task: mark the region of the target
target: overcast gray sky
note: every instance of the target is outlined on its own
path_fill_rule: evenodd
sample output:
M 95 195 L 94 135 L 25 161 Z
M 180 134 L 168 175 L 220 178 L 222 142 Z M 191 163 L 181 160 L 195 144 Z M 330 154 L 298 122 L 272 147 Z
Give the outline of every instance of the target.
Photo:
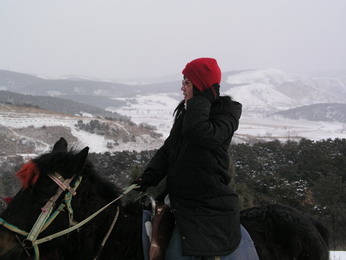
M 223 71 L 260 68 L 275 68 L 290 72 L 304 70 L 346 69 L 346 0 L 149 0 L 0 0 L 0 69 L 5 69 L 48 76 L 79 75 L 101 78 L 117 79 L 158 76 L 180 72 L 189 60 L 200 57 L 216 57 Z

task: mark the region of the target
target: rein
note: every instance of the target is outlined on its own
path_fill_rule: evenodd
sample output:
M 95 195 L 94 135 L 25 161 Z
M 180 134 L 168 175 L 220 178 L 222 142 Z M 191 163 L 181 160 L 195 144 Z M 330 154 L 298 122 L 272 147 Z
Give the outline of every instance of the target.
M 82 221 L 72 227 L 66 229 L 49 236 L 36 240 L 35 243 L 37 245 L 51 240 L 71 232 L 87 223 L 108 207 L 115 202 L 120 199 L 137 186 L 135 183 L 124 190 L 122 194 L 91 215 Z
M 122 194 L 88 217 L 79 223 L 75 223 L 73 220 L 73 211 L 71 205 L 72 196 L 76 194 L 76 190 L 81 182 L 82 178 L 80 175 L 75 182 L 73 188 L 69 185 L 74 177 L 65 180 L 59 173 L 55 173 L 48 176 L 59 186 L 57 193 L 50 198 L 42 209 L 41 213 L 30 232 L 27 232 L 11 224 L 0 218 L 0 225 L 2 225 L 9 230 L 26 237 L 21 244 L 21 245 L 27 253 L 26 246 L 23 242 L 27 241 L 31 242 L 35 255 L 35 260 L 39 260 L 39 250 L 38 245 L 69 233 L 79 228 L 90 221 L 104 210 L 115 202 L 120 199 L 132 190 L 138 186 L 135 183 L 123 190 Z M 70 227 L 48 236 L 38 239 L 39 234 L 46 229 L 63 209 L 66 205 L 69 213 Z M 117 212 L 115 218 L 112 223 L 110 228 L 102 242 L 98 255 L 99 255 L 111 232 L 119 215 L 119 207 L 117 207 Z M 54 213 L 52 213 L 53 208 L 56 201 L 65 190 L 69 191 L 65 195 L 64 199 Z

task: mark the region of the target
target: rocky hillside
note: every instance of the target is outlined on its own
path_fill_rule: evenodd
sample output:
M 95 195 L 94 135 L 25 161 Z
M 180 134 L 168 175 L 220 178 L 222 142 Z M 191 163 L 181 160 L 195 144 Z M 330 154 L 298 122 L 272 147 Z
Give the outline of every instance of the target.
M 77 148 L 87 146 L 91 147 L 91 152 L 97 152 L 131 150 L 137 150 L 157 149 L 162 143 L 162 138 L 150 126 L 143 124 L 139 125 L 129 122 L 123 122 L 101 118 L 97 118 L 80 115 L 71 115 L 54 112 L 30 106 L 17 106 L 6 104 L 0 104 L 0 141 L 1 139 L 0 154 L 4 155 L 19 154 L 41 153 L 49 149 L 51 145 L 62 136 Z

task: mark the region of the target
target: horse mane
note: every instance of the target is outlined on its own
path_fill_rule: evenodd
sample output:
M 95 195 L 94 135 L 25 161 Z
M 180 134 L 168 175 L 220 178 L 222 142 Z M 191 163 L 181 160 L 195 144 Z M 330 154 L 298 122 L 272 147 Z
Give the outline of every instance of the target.
M 37 181 L 40 175 L 40 172 L 35 162 L 31 161 L 29 162 L 24 164 L 16 174 L 15 174 L 19 179 L 23 188 L 25 189 L 29 187 L 30 185 L 34 185 Z
M 76 151 L 71 149 L 70 151 L 66 152 L 53 152 L 41 155 L 38 157 L 31 160 L 36 164 L 42 175 L 54 172 L 58 172 L 59 173 L 65 178 L 70 178 L 74 175 L 76 170 L 80 171 L 83 169 L 75 169 L 75 165 L 74 156 L 76 153 Z
M 88 174 L 86 174 L 87 177 L 95 186 L 96 191 L 99 195 L 107 200 L 113 199 L 121 193 L 121 189 L 119 188 L 113 183 L 96 171 L 93 164 L 89 161 L 87 161 L 87 165 L 86 169 L 88 169 Z
M 119 194 L 121 189 L 117 188 L 115 184 L 111 183 L 106 177 L 101 175 L 95 168 L 93 164 L 88 158 L 85 163 L 81 169 L 75 169 L 75 156 L 78 152 L 72 148 L 70 151 L 64 152 L 53 152 L 42 155 L 34 159 L 27 165 L 23 165 L 19 175 L 17 175 L 20 179 L 22 183 L 23 187 L 27 187 L 31 184 L 32 186 L 36 182 L 39 177 L 50 172 L 57 172 L 61 174 L 64 178 L 71 178 L 74 174 L 81 175 L 85 178 L 89 179 L 91 183 L 93 183 L 97 193 L 106 200 L 110 200 Z

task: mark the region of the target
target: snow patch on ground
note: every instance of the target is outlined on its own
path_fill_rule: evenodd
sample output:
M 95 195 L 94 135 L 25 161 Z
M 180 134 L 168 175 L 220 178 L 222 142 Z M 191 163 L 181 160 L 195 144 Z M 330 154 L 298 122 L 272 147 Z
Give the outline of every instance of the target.
M 301 120 L 294 120 L 284 119 L 279 117 L 275 118 L 266 118 L 255 117 L 251 118 L 241 118 L 239 128 L 235 136 L 245 137 L 262 138 L 285 140 L 289 139 L 294 140 L 304 138 L 315 140 L 342 138 L 346 138 L 346 124 L 340 123 L 324 122 Z
M 346 260 L 346 251 L 330 251 L 330 260 Z
M 125 101 L 127 103 L 123 106 L 119 107 L 110 107 L 106 109 L 112 112 L 116 112 L 122 115 L 125 115 L 131 118 L 131 120 L 137 124 L 145 123 L 156 127 L 157 132 L 161 133 L 164 137 L 168 136 L 173 123 L 173 112 L 175 108 L 179 103 L 182 96 L 175 93 L 164 93 L 160 94 L 155 94 L 149 95 L 137 96 L 133 98 L 113 98 L 117 100 Z
M 91 152 L 99 153 L 120 151 L 127 150 L 131 151 L 135 150 L 137 151 L 157 149 L 162 145 L 163 140 L 159 139 L 155 139 L 148 135 L 142 135 L 136 136 L 136 142 L 123 142 L 119 140 L 117 145 L 114 145 L 110 148 L 106 147 L 108 143 L 114 141 L 105 138 L 104 136 L 90 133 L 82 130 L 77 129 L 75 125 L 77 124 L 78 120 L 83 120 L 84 124 L 89 122 L 94 119 L 90 117 L 66 116 L 59 114 L 29 113 L 17 113 L 13 111 L 0 111 L 0 124 L 6 127 L 13 128 L 24 128 L 31 126 L 38 128 L 45 126 L 64 126 L 70 128 L 72 134 L 80 141 L 76 145 L 75 149 L 80 149 L 89 146 Z M 117 127 L 122 128 L 125 132 L 129 131 L 120 124 L 113 122 Z M 46 147 L 42 150 L 47 150 L 51 144 L 46 144 Z
M 250 138 L 258 138 L 271 140 L 276 138 L 280 140 L 297 140 L 301 138 L 306 138 L 314 140 L 341 138 L 346 138 L 346 124 L 337 122 L 322 122 L 302 120 L 292 120 L 283 118 L 278 116 L 274 117 L 267 117 L 258 113 L 253 112 L 251 113 L 244 113 L 240 121 L 239 129 L 236 131 L 234 141 L 244 141 Z M 127 102 L 125 106 L 114 108 L 108 108 L 108 110 L 116 112 L 123 115 L 129 116 L 136 124 L 147 123 L 156 127 L 158 132 L 162 134 L 164 138 L 168 136 L 173 123 L 173 119 L 172 115 L 174 110 L 178 104 L 180 96 L 176 94 L 169 96 L 166 94 L 157 95 L 137 96 L 134 98 L 127 98 L 117 99 Z

